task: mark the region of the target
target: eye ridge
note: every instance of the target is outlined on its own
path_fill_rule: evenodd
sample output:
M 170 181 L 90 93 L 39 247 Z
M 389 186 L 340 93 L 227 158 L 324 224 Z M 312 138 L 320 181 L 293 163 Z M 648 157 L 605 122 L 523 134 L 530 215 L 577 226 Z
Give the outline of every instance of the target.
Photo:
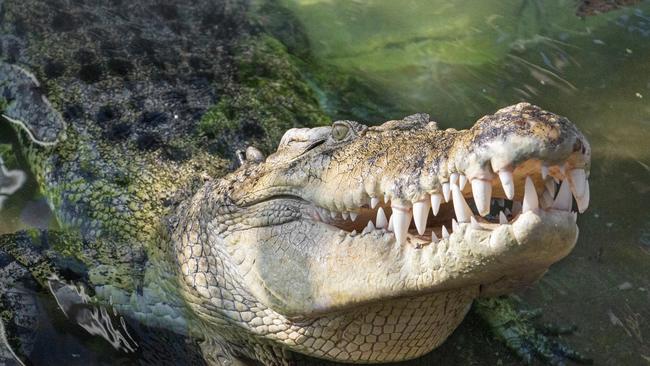
M 350 126 L 344 123 L 339 122 L 335 122 L 332 127 L 332 132 L 331 132 L 333 139 L 337 141 L 341 141 L 345 139 L 350 133 Z

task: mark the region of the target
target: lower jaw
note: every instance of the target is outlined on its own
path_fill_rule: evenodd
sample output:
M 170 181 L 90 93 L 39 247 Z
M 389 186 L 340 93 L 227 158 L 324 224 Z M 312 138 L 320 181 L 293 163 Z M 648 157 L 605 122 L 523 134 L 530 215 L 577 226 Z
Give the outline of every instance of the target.
M 478 296 L 479 291 L 478 286 L 389 300 L 352 309 L 319 318 L 303 331 L 305 335 L 314 334 L 315 328 L 320 327 L 320 334 L 327 334 L 332 347 L 326 346 L 329 342 L 303 342 L 299 345 L 289 346 L 291 350 L 310 356 L 338 362 L 355 363 L 397 362 L 419 357 L 428 353 L 442 344 L 461 322 L 469 309 L 472 301 Z

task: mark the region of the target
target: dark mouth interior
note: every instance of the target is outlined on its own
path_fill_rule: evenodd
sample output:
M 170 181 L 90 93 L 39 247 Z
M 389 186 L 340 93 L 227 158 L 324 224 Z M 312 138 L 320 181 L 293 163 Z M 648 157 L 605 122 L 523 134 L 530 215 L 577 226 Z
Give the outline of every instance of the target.
M 503 198 L 495 197 L 492 199 L 490 213 L 482 218 L 479 214 L 473 199 L 471 196 L 465 197 L 475 217 L 479 222 L 499 224 L 499 214 L 502 210 L 509 221 L 515 218 L 521 209 L 521 202 L 514 201 Z M 373 209 L 368 205 L 363 205 L 358 212 L 359 216 L 354 221 L 350 220 L 346 220 L 341 217 L 331 220 L 329 224 L 345 231 L 351 232 L 355 231 L 359 233 L 363 231 L 370 220 L 375 223 L 378 210 L 381 206 L 387 217 L 392 216 L 392 210 L 389 204 L 384 203 L 380 203 Z M 413 220 L 409 227 L 409 234 L 426 240 L 430 239 L 432 229 L 439 238 L 444 225 L 451 233 L 452 227 L 452 221 L 455 217 L 452 201 L 441 203 L 439 212 L 436 216 L 429 214 L 427 221 L 427 229 L 423 235 L 419 235 Z
M 511 223 L 521 214 L 526 181 L 529 177 L 534 187 L 533 195 L 535 195 L 541 209 L 550 210 L 559 194 L 561 181 L 568 179 L 565 171 L 564 162 L 561 166 L 544 167 L 546 174 L 542 173 L 542 162 L 537 160 L 528 160 L 519 164 L 512 172 L 512 182 L 515 188 L 514 197 L 507 199 L 500 178 L 495 174 L 489 185 L 491 189 L 489 212 L 481 217 L 475 203 L 470 182 L 466 182 L 460 190 L 472 213 L 471 223 L 475 229 L 494 229 L 496 225 Z M 381 199 L 373 209 L 370 204 L 366 204 L 348 213 L 333 213 L 327 210 L 319 209 L 319 220 L 352 234 L 377 229 L 378 212 L 381 208 L 388 219 L 393 216 L 392 202 L 385 202 Z M 420 239 L 426 242 L 432 241 L 432 232 L 438 238 L 442 237 L 455 231 L 455 225 L 456 213 L 453 200 L 450 198 L 448 202 L 442 200 L 438 213 L 434 217 L 430 208 L 427 216 L 426 227 L 423 234 L 419 234 L 413 218 L 413 210 L 408 208 L 412 218 L 410 222 L 408 231 L 409 237 Z M 575 202 L 571 200 L 570 211 L 574 211 L 576 207 Z M 351 212 L 357 213 L 357 217 L 352 217 Z

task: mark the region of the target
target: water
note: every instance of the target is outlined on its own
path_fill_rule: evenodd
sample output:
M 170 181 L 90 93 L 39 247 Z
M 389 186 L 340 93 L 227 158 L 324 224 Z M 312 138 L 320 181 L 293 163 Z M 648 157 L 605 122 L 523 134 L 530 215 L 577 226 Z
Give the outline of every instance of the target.
M 446 1 L 407 1 L 283 0 L 304 30 L 311 48 L 298 52 L 327 110 L 333 118 L 350 118 L 376 123 L 418 112 L 428 112 L 443 127 L 466 128 L 481 116 L 506 105 L 525 100 L 569 118 L 581 128 L 593 146 L 593 161 L 590 180 L 592 194 L 590 210 L 579 218 L 580 237 L 576 248 L 566 259 L 554 266 L 536 286 L 517 294 L 532 307 L 544 308 L 544 320 L 578 325 L 579 331 L 564 339 L 600 364 L 647 364 L 650 360 L 650 149 L 650 5 L 647 1 L 638 6 L 582 20 L 574 15 L 574 0 Z M 0 233 L 27 227 L 48 227 L 52 220 L 36 189 L 32 176 L 25 185 L 9 199 L 0 214 Z M 483 359 L 515 364 L 517 360 L 504 355 L 503 350 L 481 337 L 468 339 L 464 334 L 477 334 L 478 326 L 465 324 L 436 354 L 426 358 L 450 363 Z M 106 362 L 110 347 L 89 344 L 82 333 L 56 320 L 55 331 L 68 337 L 74 354 L 83 354 L 86 362 Z M 337 77 L 355 81 L 341 84 L 331 81 L 323 70 L 336 71 Z M 0 126 L 1 143 L 12 142 L 6 126 Z M 15 168 L 27 170 L 23 164 Z
M 337 117 L 368 119 L 375 122 L 419 112 L 428 112 L 443 127 L 466 128 L 483 115 L 519 101 L 528 101 L 567 117 L 579 126 L 593 146 L 593 162 L 590 179 L 592 198 L 589 210 L 579 218 L 580 236 L 576 249 L 566 259 L 554 266 L 536 286 L 519 294 L 530 306 L 545 309 L 545 320 L 578 325 L 578 333 L 566 340 L 601 364 L 647 364 L 650 358 L 650 144 L 650 4 L 582 20 L 573 15 L 574 1 L 494 1 L 472 2 L 422 1 L 409 2 L 371 1 L 369 7 L 365 2 L 296 0 L 286 0 L 307 31 L 317 65 L 331 65 L 343 71 L 379 95 L 390 115 L 376 116 L 351 115 L 349 111 L 334 110 Z M 455 337 L 450 341 L 469 346 Z M 343 95 L 355 94 L 347 89 Z

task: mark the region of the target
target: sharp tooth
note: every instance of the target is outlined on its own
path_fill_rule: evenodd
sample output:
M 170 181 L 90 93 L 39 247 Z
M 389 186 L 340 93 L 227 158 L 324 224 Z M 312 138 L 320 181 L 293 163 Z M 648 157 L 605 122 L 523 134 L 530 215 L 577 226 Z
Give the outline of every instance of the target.
M 508 216 L 512 215 L 512 211 L 508 208 L 506 208 L 508 207 L 504 208 L 504 213 Z
M 505 170 L 500 170 L 498 174 L 502 184 L 506 197 L 511 200 L 514 198 L 515 189 L 514 188 L 513 176 L 512 172 Z
M 458 184 L 459 173 L 452 173 L 450 176 L 450 184 L 453 185 Z
M 358 216 L 358 213 L 354 212 L 350 212 L 350 217 L 352 221 L 355 221 Z
M 392 216 L 389 218 L 388 224 L 387 231 L 393 232 L 394 230 L 394 224 L 393 226 L 394 219 L 394 215 L 390 215 Z
M 417 230 L 420 235 L 423 235 L 426 229 L 427 221 L 428 216 L 431 204 L 429 198 L 423 199 L 425 200 L 418 201 L 413 204 L 413 217 Z
M 412 214 L 408 208 L 403 208 L 393 207 L 393 213 L 390 219 L 393 219 L 394 231 L 397 243 L 401 244 L 405 243 L 408 231 L 409 226 L 412 218 Z
M 525 189 L 523 201 L 522 205 L 522 209 L 523 213 L 537 209 L 539 206 L 538 198 L 534 184 L 530 176 L 527 176 L 525 182 Z
M 576 198 L 584 196 L 586 179 L 586 174 L 584 169 L 572 169 L 569 173 L 571 182 L 573 186 L 575 193 Z
M 388 224 L 388 221 L 382 207 L 379 207 L 377 214 L 376 221 L 376 227 L 379 228 L 386 228 Z
M 389 200 L 388 194 L 384 194 L 384 203 L 388 204 Z
M 495 199 L 495 200 L 497 203 L 499 207 L 505 207 L 505 200 L 502 198 L 497 198 L 499 199 Z
M 342 212 L 342 215 L 343 219 L 348 220 L 350 215 L 350 213 L 346 211 Z
M 380 201 L 379 198 L 375 197 L 372 197 L 371 200 L 371 208 L 373 209 L 377 206 Z
M 480 215 L 484 216 L 488 214 L 490 210 L 490 206 L 491 194 L 492 188 L 490 182 L 480 179 L 473 179 L 471 182 L 473 195 L 476 206 Z
M 444 239 L 448 239 L 450 235 L 449 234 L 449 233 L 444 225 L 443 224 L 441 232 L 443 240 Z
M 568 180 L 564 180 L 561 184 L 559 191 L 552 206 L 553 209 L 568 211 L 570 211 L 572 206 L 572 195 L 570 189 Z
M 513 216 L 518 214 L 521 213 L 522 209 L 522 202 L 518 201 L 513 201 L 512 208 L 512 212 Z
M 549 173 L 549 167 L 544 165 L 541 166 L 541 171 L 542 179 L 545 181 Z
M 435 193 L 433 194 L 432 194 L 430 199 L 432 210 L 434 216 L 438 214 L 442 198 L 442 197 L 439 193 Z
M 585 186 L 584 193 L 581 197 L 577 198 L 576 199 L 578 210 L 581 214 L 582 213 L 587 209 L 589 205 L 590 195 L 589 183 L 586 180 Z
M 554 197 L 556 192 L 556 184 L 553 179 L 547 179 L 546 181 L 545 179 L 545 184 L 546 190 L 550 193 L 551 197 Z
M 506 216 L 502 210 L 499 214 L 499 223 L 502 224 L 508 224 L 508 220 Z
M 447 182 L 446 182 L 442 184 L 442 186 L 443 196 L 445 200 L 445 202 L 449 202 L 450 198 L 450 184 Z
M 472 212 L 464 198 L 458 186 L 456 185 L 451 185 L 453 199 L 453 203 L 456 219 L 457 217 L 458 222 L 469 222 L 471 215 L 472 217 Z
M 364 234 L 372 232 L 374 229 L 375 231 L 375 227 L 372 222 L 373 221 L 369 221 L 366 227 L 363 229 L 362 234 Z
M 330 215 L 332 219 L 336 219 L 338 215 L 338 213 L 334 211 L 330 211 Z
M 431 236 L 432 242 L 433 243 L 437 243 L 439 240 L 434 231 L 432 230 Z
M 482 230 L 482 228 L 475 218 L 472 216 L 470 220 L 470 224 L 472 228 L 472 229 L 477 230 Z
M 577 212 L 573 212 L 573 219 L 574 223 L 577 222 L 577 214 L 578 214 Z
M 452 217 L 452 230 L 453 232 L 457 232 L 459 231 L 459 227 L 458 222 L 454 219 Z
M 355 230 L 353 230 L 350 234 L 350 236 L 356 236 L 357 235 L 357 231 Z
M 459 187 L 461 191 L 463 190 L 467 182 L 467 180 L 466 176 L 461 174 L 460 176 L 459 174 Z

